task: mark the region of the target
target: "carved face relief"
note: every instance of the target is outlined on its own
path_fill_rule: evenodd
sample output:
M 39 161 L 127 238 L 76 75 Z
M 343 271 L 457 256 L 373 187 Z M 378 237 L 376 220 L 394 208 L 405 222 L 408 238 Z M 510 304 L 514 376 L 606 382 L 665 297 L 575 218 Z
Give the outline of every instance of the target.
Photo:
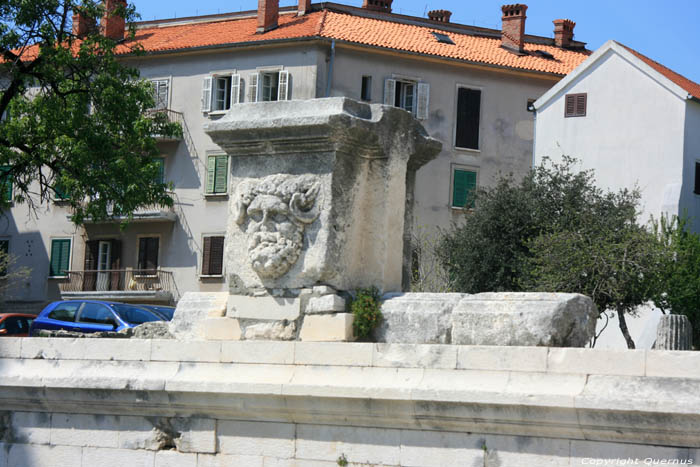
M 320 212 L 316 207 L 320 189 L 320 183 L 315 176 L 272 175 L 255 182 L 243 182 L 237 187 L 235 202 L 233 206 L 236 221 L 246 233 L 248 237 L 248 255 L 252 269 L 262 278 L 278 278 L 288 272 L 298 259 L 303 247 L 303 237 L 305 226 L 315 221 Z

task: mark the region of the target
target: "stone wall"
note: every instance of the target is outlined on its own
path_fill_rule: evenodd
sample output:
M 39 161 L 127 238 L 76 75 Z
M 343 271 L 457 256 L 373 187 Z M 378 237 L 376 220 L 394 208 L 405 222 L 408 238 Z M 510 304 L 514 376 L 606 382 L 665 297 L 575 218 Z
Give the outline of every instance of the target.
M 345 458 L 351 465 L 507 467 L 602 465 L 658 465 L 663 460 L 688 465 L 700 463 L 700 352 L 606 350 L 558 348 L 244 341 L 234 342 L 157 340 L 0 338 L 0 467 L 31 466 L 335 466 Z

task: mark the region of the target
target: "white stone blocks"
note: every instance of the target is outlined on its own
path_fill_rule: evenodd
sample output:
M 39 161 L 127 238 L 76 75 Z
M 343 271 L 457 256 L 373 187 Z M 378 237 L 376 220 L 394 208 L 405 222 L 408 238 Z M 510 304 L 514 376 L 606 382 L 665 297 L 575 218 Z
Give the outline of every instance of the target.
M 296 336 L 296 323 L 284 320 L 282 321 L 265 321 L 249 325 L 245 326 L 244 337 L 247 340 L 294 340 Z
M 300 298 L 288 298 L 268 296 L 254 296 L 230 295 L 228 302 L 228 309 L 226 316 L 233 318 L 244 319 L 277 320 L 283 320 L 294 321 L 300 316 Z
M 400 465 L 404 467 L 433 467 L 456 466 L 475 466 L 488 465 L 483 463 L 483 449 L 477 440 L 464 433 L 405 430 L 401 430 L 400 453 Z
M 162 450 L 155 453 L 155 460 L 154 467 L 197 467 L 197 454 L 191 453 L 183 453 L 172 450 Z
M 86 447 L 82 449 L 82 464 L 70 463 L 63 464 L 55 461 L 45 464 L 41 463 L 33 464 L 39 466 L 74 466 L 79 465 L 83 466 L 116 467 L 154 467 L 155 452 L 144 450 L 135 450 Z
M 353 327 L 354 315 L 350 313 L 336 313 L 338 314 L 320 315 L 309 315 L 305 316 L 299 336 L 299 340 L 304 341 L 327 342 L 346 342 L 354 340 Z
M 11 438 L 14 443 L 25 444 L 50 444 L 51 432 L 51 414 L 44 412 L 12 412 L 10 415 L 10 426 L 12 430 L 12 434 Z
M 422 345 L 400 344 L 389 344 L 379 343 L 374 345 L 372 363 L 374 367 L 426 368 L 453 369 L 457 367 L 457 363 L 458 347 L 449 345 Z
M 393 429 L 383 429 L 359 427 L 350 427 L 301 424 L 297 426 L 296 459 L 307 459 L 331 461 L 337 461 L 340 456 L 344 455 L 349 463 L 356 464 L 383 465 L 399 465 L 400 459 L 400 431 Z
M 39 358 L 77 360 L 112 360 L 116 358 L 123 360 L 145 361 L 150 359 L 151 345 L 150 340 L 131 339 L 83 338 L 38 338 L 34 337 L 22 339 L 22 347 L 21 356 L 28 359 Z
M 208 318 L 224 317 L 226 313 L 229 296 L 228 292 L 187 292 L 179 299 L 173 319 L 170 322 L 170 331 L 177 339 L 191 339 L 195 340 L 204 338 L 204 321 Z
M 118 417 L 110 415 L 72 414 L 52 414 L 51 439 L 51 444 L 62 446 L 84 446 L 117 448 L 119 444 L 118 439 L 120 429 Z
M 233 421 L 223 420 L 218 422 L 218 437 L 219 449 L 222 454 L 251 455 L 258 456 L 268 456 L 282 458 L 293 458 L 295 451 L 295 425 L 287 423 Z
M 21 338 L 8 338 L 4 337 L 0 339 L 0 358 L 20 358 Z
M 281 364 L 294 364 L 294 342 L 274 341 L 230 341 L 228 342 L 222 342 L 221 357 L 221 362 L 252 363 Z
M 169 361 L 192 362 L 217 362 L 220 360 L 221 346 L 221 342 L 211 341 L 189 341 L 167 340 L 153 340 L 151 358 L 154 361 Z
M 450 344 L 450 335 L 452 324 L 452 312 L 454 308 L 465 295 L 458 294 L 406 293 L 404 294 L 388 294 L 382 297 L 383 300 L 381 310 L 383 318 L 379 326 L 375 331 L 375 336 L 378 342 L 420 344 Z
M 187 418 L 178 418 L 170 419 L 172 426 L 180 436 L 175 439 L 175 443 L 179 451 L 189 453 L 216 453 L 216 420 L 204 418 L 189 417 Z
M 305 312 L 307 314 L 332 313 L 342 313 L 346 311 L 346 302 L 344 298 L 334 294 L 332 295 L 326 295 L 310 298 L 306 307 Z
M 547 359 L 547 371 L 555 373 L 580 373 L 606 375 L 620 375 L 641 376 L 645 375 L 646 355 L 646 350 L 618 350 L 608 349 L 604 350 L 571 348 L 549 348 Z
M 322 365 L 332 361 L 334 365 L 353 366 L 371 366 L 372 362 L 373 344 L 355 343 L 343 343 L 321 342 L 317 343 L 309 342 L 295 342 L 295 364 L 300 365 Z
M 320 286 L 315 286 L 311 289 L 313 294 L 318 296 L 331 295 L 336 294 L 336 290 L 332 287 L 325 285 L 318 285 Z
M 598 465 L 625 465 L 621 462 L 630 459 L 626 465 L 647 465 L 651 466 L 662 465 L 697 465 L 700 459 L 693 456 L 689 449 L 648 445 L 612 443 L 578 440 L 571 440 L 570 445 L 570 467 Z M 693 459 L 693 464 L 688 463 L 688 459 Z M 680 462 L 685 460 L 685 464 Z
M 74 446 L 51 446 L 28 444 L 11 444 L 7 453 L 7 467 L 69 466 L 68 467 L 87 465 L 98 465 L 101 467 L 108 465 L 99 463 L 89 464 L 81 463 L 83 459 L 83 453 L 82 448 Z M 140 466 L 129 466 L 132 467 L 142 467 Z
M 238 320 L 232 318 L 224 317 L 222 318 L 207 318 L 204 323 L 205 333 L 205 338 L 208 340 L 240 340 L 241 336 L 241 328 Z
M 650 350 L 646 352 L 646 376 L 669 377 L 692 378 L 700 378 L 700 352 L 686 351 Z
M 457 350 L 457 368 L 463 369 L 480 370 L 509 371 L 527 371 L 544 372 L 547 368 L 547 361 L 548 349 L 543 347 L 517 347 L 503 346 L 499 347 L 491 346 L 456 346 Z

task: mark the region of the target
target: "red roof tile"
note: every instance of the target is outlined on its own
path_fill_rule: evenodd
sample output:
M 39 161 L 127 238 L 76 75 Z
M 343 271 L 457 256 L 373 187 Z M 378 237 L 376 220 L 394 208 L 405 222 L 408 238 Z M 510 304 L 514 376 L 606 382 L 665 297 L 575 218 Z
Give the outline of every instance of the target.
M 637 57 L 670 80 L 682 88 L 695 98 L 700 100 L 700 84 L 697 83 L 681 75 L 644 55 L 633 49 L 622 44 L 620 44 Z
M 533 55 L 516 55 L 501 48 L 499 38 L 462 33 L 441 31 L 437 28 L 364 17 L 323 9 L 300 17 L 288 14 L 280 14 L 279 27 L 263 34 L 256 34 L 257 18 L 253 17 L 194 23 L 169 26 L 165 25 L 139 28 L 134 40 L 140 42 L 146 52 L 161 52 L 213 46 L 221 46 L 245 43 L 319 37 L 401 51 L 524 70 L 564 75 L 570 72 L 591 54 L 588 50 L 576 51 L 563 49 L 550 45 L 527 43 L 524 50 L 531 52 L 541 50 L 552 55 L 550 59 Z M 439 43 L 430 32 L 439 31 L 449 35 L 455 45 Z M 128 49 L 125 45 L 120 51 L 128 54 Z

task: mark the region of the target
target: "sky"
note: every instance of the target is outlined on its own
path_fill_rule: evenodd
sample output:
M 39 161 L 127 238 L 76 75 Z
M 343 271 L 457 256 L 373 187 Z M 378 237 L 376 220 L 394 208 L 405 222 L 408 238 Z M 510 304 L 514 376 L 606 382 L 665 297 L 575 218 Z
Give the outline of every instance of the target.
M 697 21 L 696 17 L 700 0 L 590 0 L 582 1 L 560 0 L 530 0 L 525 2 L 528 6 L 526 25 L 526 33 L 553 38 L 553 20 L 561 18 L 576 21 L 575 40 L 586 42 L 589 49 L 595 50 L 611 38 L 644 54 L 696 82 L 700 82 L 700 57 Z M 435 9 L 446 9 L 453 12 L 452 22 L 497 29 L 501 26 L 501 5 L 515 1 L 493 0 L 393 0 L 393 12 L 415 16 L 426 16 L 427 11 Z M 257 0 L 130 0 L 135 6 L 143 20 L 159 19 L 253 10 L 257 8 Z M 357 6 L 362 6 L 362 0 L 337 0 L 336 3 Z M 297 5 L 297 0 L 280 0 L 280 6 Z

